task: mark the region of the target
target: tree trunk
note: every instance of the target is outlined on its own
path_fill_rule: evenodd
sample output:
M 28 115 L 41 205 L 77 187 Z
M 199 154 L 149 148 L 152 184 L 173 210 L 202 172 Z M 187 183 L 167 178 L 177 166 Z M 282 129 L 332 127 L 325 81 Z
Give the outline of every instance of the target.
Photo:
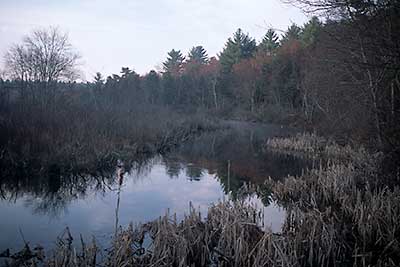
M 382 132 L 380 122 L 378 106 L 377 88 L 377 84 L 375 83 L 374 78 L 369 67 L 367 67 L 366 71 L 367 73 L 369 94 L 370 94 L 373 107 L 373 113 L 376 132 L 377 146 L 378 148 L 382 148 L 383 143 L 382 142 Z M 367 57 L 365 53 L 364 48 L 363 41 L 359 35 L 360 50 L 362 59 L 362 63 L 368 66 L 368 61 Z
M 255 91 L 253 91 L 251 95 L 251 111 L 253 114 L 255 107 Z
M 212 88 L 214 103 L 215 109 L 218 109 L 217 93 L 216 91 L 217 77 L 215 77 L 212 82 Z
M 391 115 L 394 116 L 395 107 L 394 100 L 394 82 L 392 82 L 391 85 Z

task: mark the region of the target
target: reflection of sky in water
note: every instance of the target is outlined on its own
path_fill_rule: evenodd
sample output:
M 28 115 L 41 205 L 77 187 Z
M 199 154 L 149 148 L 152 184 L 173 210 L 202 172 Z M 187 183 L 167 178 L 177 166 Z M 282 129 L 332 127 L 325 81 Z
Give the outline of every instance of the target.
M 265 206 L 260 199 L 254 195 L 252 195 L 246 199 L 246 202 L 254 207 L 258 210 L 262 210 L 263 213 L 264 227 L 266 229 L 272 230 L 274 232 L 279 232 L 282 226 L 285 215 L 285 212 L 283 208 L 278 206 L 274 201 L 270 205 L 266 206 Z
M 54 245 L 57 236 L 68 226 L 74 237 L 78 238 L 80 233 L 88 240 L 93 234 L 100 242 L 105 240 L 112 235 L 115 221 L 115 209 L 117 201 L 117 191 L 110 191 L 105 194 L 98 193 L 94 190 L 88 190 L 87 196 L 83 199 L 74 200 L 67 205 L 67 209 L 57 217 L 33 213 L 32 206 L 27 204 L 28 197 L 18 198 L 14 201 L 0 201 L 0 251 L 6 247 L 21 248 L 23 243 L 19 230 L 20 228 L 26 238 L 33 245 L 40 244 L 46 247 Z M 205 212 L 210 203 L 215 202 L 223 198 L 224 194 L 220 184 L 217 179 L 206 171 L 202 169 L 200 179 L 190 179 L 187 175 L 188 169 L 181 171 L 178 176 L 169 177 L 165 165 L 158 161 L 151 168 L 139 173 L 131 172 L 125 175 L 120 198 L 119 221 L 120 225 L 126 225 L 131 222 L 143 222 L 155 219 L 159 216 L 165 214 L 168 208 L 171 214 L 176 212 L 179 219 L 189 208 L 189 201 L 196 208 L 200 207 L 201 212 Z M 285 213 L 272 205 L 264 209 L 266 226 L 271 226 L 274 231 L 279 229 Z M 262 208 L 262 203 L 256 199 L 257 205 Z M 34 198 L 33 203 L 41 200 Z

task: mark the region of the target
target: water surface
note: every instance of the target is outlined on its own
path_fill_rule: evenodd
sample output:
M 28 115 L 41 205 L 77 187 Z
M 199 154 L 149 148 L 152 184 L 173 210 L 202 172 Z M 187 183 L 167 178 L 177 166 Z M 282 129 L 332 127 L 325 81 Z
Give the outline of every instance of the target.
M 131 222 L 144 222 L 155 219 L 167 212 L 176 213 L 179 219 L 189 208 L 189 203 L 205 214 L 209 205 L 223 199 L 236 198 L 239 188 L 245 183 L 261 183 L 268 177 L 278 180 L 283 179 L 289 175 L 298 175 L 312 163 L 286 155 L 281 155 L 264 150 L 262 145 L 267 137 L 284 134 L 288 131 L 277 127 L 264 129 L 259 127 L 242 127 L 242 125 L 233 125 L 233 129 L 202 135 L 192 139 L 165 155 L 158 155 L 145 161 L 125 168 L 122 178 L 122 184 L 119 188 L 120 177 L 117 173 L 121 168 L 105 172 L 101 175 L 81 175 L 38 177 L 24 177 L 0 182 L 0 252 L 7 248 L 15 249 L 22 248 L 24 243 L 23 238 L 33 245 L 39 244 L 45 247 L 53 247 L 58 236 L 68 227 L 73 235 L 78 238 L 81 233 L 86 240 L 94 235 L 101 244 L 107 244 L 115 229 L 117 204 L 119 201 L 118 216 L 118 225 L 126 226 Z M 266 226 L 278 232 L 285 217 L 285 211 L 274 203 L 270 203 L 268 194 L 263 196 L 251 196 L 251 201 L 264 210 Z

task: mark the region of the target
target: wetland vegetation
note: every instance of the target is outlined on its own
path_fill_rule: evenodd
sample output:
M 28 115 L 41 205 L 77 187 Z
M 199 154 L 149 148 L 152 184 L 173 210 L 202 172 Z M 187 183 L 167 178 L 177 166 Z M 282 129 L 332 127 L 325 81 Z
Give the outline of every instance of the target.
M 203 46 L 194 46 L 185 57 L 180 50 L 172 49 L 159 72 L 154 70 L 142 75 L 127 67 L 105 78 L 99 71 L 90 82 L 79 80 L 79 55 L 60 28 L 49 27 L 35 30 L 9 49 L 5 56 L 5 71 L 0 77 L 0 263 L 9 266 L 315 266 L 400 266 L 400 171 L 399 166 L 400 128 L 400 7 L 397 0 L 374 1 L 290 0 L 310 16 L 310 20 L 301 26 L 294 24 L 281 34 L 273 29 L 268 29 L 263 39 L 257 41 L 239 28 L 216 57 L 209 57 Z

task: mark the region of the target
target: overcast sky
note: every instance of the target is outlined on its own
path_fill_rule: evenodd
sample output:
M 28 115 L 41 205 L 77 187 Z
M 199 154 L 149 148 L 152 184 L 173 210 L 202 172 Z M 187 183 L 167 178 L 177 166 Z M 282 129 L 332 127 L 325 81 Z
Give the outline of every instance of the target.
M 70 41 L 82 56 L 82 69 L 87 80 L 91 80 L 95 72 L 99 71 L 106 75 L 119 72 L 122 66 L 130 67 L 143 74 L 160 65 L 172 48 L 180 49 L 185 55 L 191 47 L 197 45 L 203 45 L 210 56 L 214 56 L 221 51 L 227 39 L 239 27 L 259 41 L 265 33 L 268 26 L 284 30 L 293 22 L 300 24 L 304 23 L 307 19 L 300 11 L 277 0 L 94 0 L 0 0 L 0 50 L 2 67 L 5 50 L 12 44 L 20 42 L 23 36 L 33 29 L 45 26 L 57 26 L 64 31 L 68 32 Z

